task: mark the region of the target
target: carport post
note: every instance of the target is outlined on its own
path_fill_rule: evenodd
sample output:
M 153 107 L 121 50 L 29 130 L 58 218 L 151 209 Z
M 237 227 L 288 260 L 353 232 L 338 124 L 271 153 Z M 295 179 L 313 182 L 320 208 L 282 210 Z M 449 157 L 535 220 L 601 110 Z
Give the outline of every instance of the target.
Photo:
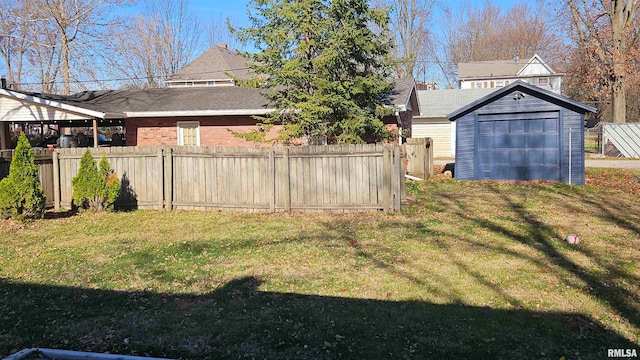
M 0 122 L 0 150 L 5 150 L 9 149 L 9 144 L 10 140 L 9 133 L 9 123 L 7 122 Z
M 98 120 L 97 118 L 93 118 L 93 142 L 94 142 L 93 146 L 94 148 L 98 148 Z

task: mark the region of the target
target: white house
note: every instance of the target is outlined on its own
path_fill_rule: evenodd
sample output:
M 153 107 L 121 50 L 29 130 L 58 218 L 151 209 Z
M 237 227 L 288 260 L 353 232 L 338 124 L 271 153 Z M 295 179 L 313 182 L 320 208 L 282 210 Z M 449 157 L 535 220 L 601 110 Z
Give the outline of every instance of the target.
M 461 108 L 493 92 L 496 89 L 484 88 L 478 88 L 476 89 L 456 89 L 434 90 L 418 90 L 418 98 L 420 106 L 420 114 L 413 117 L 412 128 L 412 137 L 417 138 L 432 138 L 433 142 L 433 153 L 435 157 L 455 157 L 455 136 L 456 132 L 455 123 L 450 121 L 446 115 Z
M 534 85 L 561 95 L 562 75 L 557 73 L 536 54 L 532 58 L 525 62 L 521 60 L 517 57 L 511 60 L 476 61 L 472 62 L 458 63 L 458 84 L 460 89 L 497 88 L 501 88 L 510 84 L 518 80 Z

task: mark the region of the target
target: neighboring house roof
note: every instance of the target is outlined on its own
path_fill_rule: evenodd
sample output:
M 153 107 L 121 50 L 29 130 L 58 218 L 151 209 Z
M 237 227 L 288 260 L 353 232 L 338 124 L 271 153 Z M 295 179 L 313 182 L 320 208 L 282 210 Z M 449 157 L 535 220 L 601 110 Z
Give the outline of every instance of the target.
M 174 74 L 168 77 L 165 82 L 170 83 L 174 82 L 197 81 L 230 80 L 229 74 L 241 79 L 246 78 L 248 72 L 247 59 L 235 52 L 225 47 L 218 46 L 214 46 Z
M 256 115 L 262 115 L 274 110 L 268 107 L 269 101 L 264 95 L 263 90 L 233 86 L 212 87 L 162 88 L 139 90 L 112 90 L 86 91 L 67 96 L 37 93 L 24 93 L 6 90 L 0 90 L 0 96 L 5 96 L 84 115 L 91 118 L 163 117 L 176 116 Z M 390 105 L 404 111 L 410 108 L 415 115 L 419 112 L 415 92 L 415 84 L 412 78 L 395 81 L 396 87 L 389 99 Z
M 415 79 L 411 78 L 405 78 L 401 79 L 394 79 L 394 88 L 386 105 L 398 107 L 398 111 L 403 111 L 412 110 L 413 114 L 416 115 L 420 113 L 420 103 L 417 97 L 417 93 Z M 411 95 L 415 92 L 415 96 Z
M 536 53 L 529 61 L 525 62 L 514 59 L 508 60 L 479 61 L 458 63 L 458 80 L 474 79 L 497 78 L 509 77 L 524 76 L 526 68 L 534 64 L 539 64 L 543 66 L 548 73 L 535 75 L 557 75 Z
M 566 108 L 572 108 L 581 113 L 592 112 L 596 112 L 597 109 L 566 97 L 519 80 L 509 85 L 499 89 L 451 113 L 446 117 L 453 121 L 507 94 L 517 91 L 544 99 L 550 102 L 556 103 Z
M 455 89 L 433 90 L 418 90 L 418 97 L 420 105 L 420 118 L 446 118 L 448 114 L 470 103 L 495 91 L 496 89 L 484 88 L 478 89 Z

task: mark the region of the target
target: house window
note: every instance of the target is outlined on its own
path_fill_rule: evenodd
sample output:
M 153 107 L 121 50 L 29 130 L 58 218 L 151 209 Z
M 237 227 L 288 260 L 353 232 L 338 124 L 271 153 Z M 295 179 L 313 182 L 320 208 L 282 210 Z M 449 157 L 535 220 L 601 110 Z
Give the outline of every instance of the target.
M 539 78 L 538 81 L 538 85 L 541 86 L 548 86 L 549 84 L 549 79 L 547 78 Z
M 475 88 L 482 88 L 483 86 L 482 87 L 482 82 L 475 82 Z
M 496 88 L 500 88 L 505 86 L 504 81 L 496 81 L 495 86 Z
M 199 122 L 195 121 L 190 121 L 188 122 L 177 122 L 178 130 L 178 145 L 183 146 L 200 146 L 200 126 Z

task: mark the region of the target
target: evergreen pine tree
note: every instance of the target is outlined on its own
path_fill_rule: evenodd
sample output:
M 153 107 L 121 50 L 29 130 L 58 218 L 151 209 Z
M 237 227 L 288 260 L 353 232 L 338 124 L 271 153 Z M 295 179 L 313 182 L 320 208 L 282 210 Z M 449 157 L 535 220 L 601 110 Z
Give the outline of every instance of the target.
M 251 67 L 255 75 L 253 79 L 237 81 L 243 86 L 265 89 L 265 94 L 276 111 L 261 119 L 265 125 L 284 124 L 279 139 L 326 137 L 330 142 L 345 143 L 360 143 L 380 140 L 388 135 L 380 118 L 393 111 L 383 106 L 393 87 L 389 78 L 388 50 L 392 44 L 385 34 L 388 24 L 388 11 L 370 8 L 367 0 L 302 0 L 296 1 L 272 0 L 253 0 L 250 4 L 254 11 L 250 16 L 251 27 L 235 30 L 236 34 L 245 42 L 253 43 L 258 52 L 254 54 L 247 54 L 254 62 Z M 372 26 L 383 30 L 379 33 L 372 30 Z M 253 137 L 264 132 L 247 135 Z
M 14 217 L 25 216 L 30 217 L 43 215 L 45 209 L 46 199 L 39 178 L 39 167 L 35 162 L 35 158 L 30 144 L 25 134 L 21 133 L 18 139 L 17 145 L 13 155 L 10 167 L 9 176 L 0 181 L 0 212 L 4 216 L 10 215 Z

